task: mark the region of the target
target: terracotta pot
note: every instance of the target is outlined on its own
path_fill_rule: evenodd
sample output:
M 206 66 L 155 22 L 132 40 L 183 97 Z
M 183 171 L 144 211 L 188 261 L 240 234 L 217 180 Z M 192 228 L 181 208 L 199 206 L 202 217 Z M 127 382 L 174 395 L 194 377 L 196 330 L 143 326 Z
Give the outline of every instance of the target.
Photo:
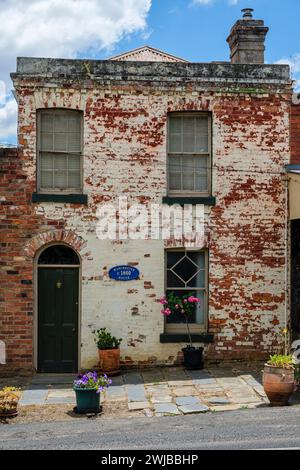
M 100 370 L 104 373 L 110 376 L 119 374 L 120 370 L 120 350 L 121 349 L 118 348 L 114 349 L 98 349 Z
M 263 383 L 265 392 L 270 402 L 271 406 L 287 406 L 289 399 L 293 392 L 295 387 L 294 370 L 285 369 L 285 368 L 276 367 L 265 364 L 263 376 Z

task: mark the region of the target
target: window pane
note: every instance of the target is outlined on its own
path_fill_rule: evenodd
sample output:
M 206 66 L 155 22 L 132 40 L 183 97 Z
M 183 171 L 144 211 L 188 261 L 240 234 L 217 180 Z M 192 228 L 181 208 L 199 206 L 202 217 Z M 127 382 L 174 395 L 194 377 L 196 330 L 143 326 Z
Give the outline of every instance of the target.
M 182 149 L 181 148 L 181 134 L 171 134 L 170 136 L 169 147 L 169 151 L 175 153 L 180 153 Z
M 167 273 L 167 282 L 168 288 L 172 288 L 185 287 L 185 283 L 175 274 L 171 271 L 168 270 Z
M 177 156 L 173 155 L 175 156 L 170 157 L 169 162 L 169 167 L 170 171 L 181 171 L 181 156 Z
M 43 251 L 39 258 L 38 263 L 43 265 L 48 264 L 50 265 L 55 264 L 60 264 L 79 265 L 80 263 L 79 259 L 76 253 L 70 248 L 64 245 L 54 245 L 56 246 L 51 246 Z
M 56 111 L 54 115 L 54 131 L 55 133 L 66 132 L 68 131 L 68 119 L 67 114 L 66 112 L 62 112 Z
M 195 118 L 193 117 L 184 117 L 183 120 L 183 152 L 192 153 L 196 152 L 195 151 Z
M 66 170 L 67 168 L 67 161 L 68 157 L 67 156 L 63 154 L 64 155 L 55 155 L 54 162 L 54 169 L 57 170 Z
M 66 152 L 67 150 L 67 134 L 65 133 L 55 133 L 54 136 L 54 150 L 57 151 L 61 151 Z
M 207 170 L 208 158 L 207 156 L 195 156 L 194 159 L 195 170 L 200 173 L 202 173 L 206 174 Z
M 53 113 L 46 112 L 42 112 L 41 117 L 41 131 L 46 132 L 53 132 Z
M 69 115 L 68 122 L 68 131 L 72 133 L 72 132 L 81 133 L 81 123 L 80 114 L 78 113 L 72 113 Z
M 41 183 L 40 183 L 42 188 L 52 188 L 53 186 L 53 171 L 48 171 L 42 170 L 40 174 Z
M 44 153 L 41 153 L 40 159 L 41 169 L 44 170 L 52 170 L 53 168 L 53 155 Z
M 181 117 L 170 116 L 169 125 L 170 126 L 169 129 L 171 134 L 177 133 L 181 133 L 181 124 L 182 120 Z
M 194 263 L 201 269 L 205 269 L 205 253 L 203 252 L 195 252 L 189 251 L 187 254 L 188 258 Z M 198 287 L 203 287 L 201 286 L 200 286 Z
M 208 135 L 204 135 L 198 134 L 196 136 L 196 140 L 195 153 L 199 152 L 200 153 L 208 153 Z
M 80 162 L 81 160 L 80 155 L 69 155 L 68 158 L 68 166 L 69 170 L 80 170 Z
M 67 184 L 67 171 L 55 171 L 54 178 L 54 187 L 62 189 L 68 187 Z
M 186 191 L 188 190 L 193 191 L 194 189 L 194 175 L 192 171 L 192 173 L 188 173 L 184 172 L 183 174 L 182 181 L 182 189 Z
M 68 186 L 74 188 L 80 188 L 80 172 L 78 171 L 69 171 L 68 174 Z
M 41 146 L 41 150 L 44 151 L 52 151 L 53 149 L 53 133 L 47 133 L 43 132 L 42 131 L 40 140 Z
M 68 143 L 67 150 L 70 152 L 80 152 L 81 150 L 81 138 L 80 133 L 69 133 L 68 136 Z
M 174 251 L 168 251 L 167 254 L 167 268 L 171 268 L 172 267 L 183 257 L 183 253 L 182 252 Z
M 208 182 L 207 177 L 208 176 L 197 173 L 196 172 L 195 185 L 195 190 L 200 192 L 204 192 L 208 190 Z
M 169 189 L 172 190 L 181 190 L 181 174 L 179 173 L 175 173 L 171 172 L 169 175 Z

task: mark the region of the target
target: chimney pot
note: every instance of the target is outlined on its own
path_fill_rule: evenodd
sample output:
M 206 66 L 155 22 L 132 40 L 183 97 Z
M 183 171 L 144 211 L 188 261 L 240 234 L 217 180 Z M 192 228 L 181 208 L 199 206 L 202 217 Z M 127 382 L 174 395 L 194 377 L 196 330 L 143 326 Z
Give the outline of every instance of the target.
M 243 14 L 243 18 L 236 21 L 236 22 L 232 28 L 229 37 L 226 39 L 229 44 L 231 53 L 230 57 L 233 64 L 264 64 L 265 38 L 269 28 L 265 26 L 263 20 L 254 19 L 252 12 L 255 11 L 251 8 L 246 8 L 242 10 Z
M 243 14 L 243 18 L 253 18 L 253 14 L 252 14 L 254 10 L 255 9 L 249 8 L 245 8 L 241 10 Z

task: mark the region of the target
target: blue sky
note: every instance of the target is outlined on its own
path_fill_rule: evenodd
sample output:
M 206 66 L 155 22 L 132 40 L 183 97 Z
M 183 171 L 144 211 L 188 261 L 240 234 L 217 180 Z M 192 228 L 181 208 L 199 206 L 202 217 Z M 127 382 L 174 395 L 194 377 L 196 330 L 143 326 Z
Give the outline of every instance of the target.
M 191 61 L 209 62 L 215 60 L 229 60 L 229 49 L 226 40 L 230 29 L 236 20 L 242 17 L 241 8 L 250 7 L 255 9 L 254 18 L 264 19 L 266 24 L 270 29 L 267 38 L 266 61 L 272 63 L 284 58 L 291 58 L 300 51 L 300 29 L 299 25 L 300 11 L 300 0 L 240 0 L 235 5 L 226 0 L 215 0 L 207 4 L 193 4 L 192 0 L 154 0 L 147 19 L 150 35 L 148 39 L 142 39 L 140 33 L 122 41 L 116 46 L 113 52 L 117 53 L 146 44 L 162 49 Z M 102 54 L 104 58 L 109 55 Z
M 191 61 L 206 62 L 229 59 L 229 49 L 226 39 L 232 25 L 241 15 L 241 8 L 250 7 L 255 9 L 254 18 L 264 19 L 266 25 L 270 27 L 266 45 L 266 62 L 271 63 L 279 62 L 290 63 L 294 79 L 300 79 L 300 35 L 299 30 L 300 0 L 218 0 L 63 0 L 0 0 L 0 20 L 1 24 L 0 47 L 0 142 L 16 143 L 16 124 L 17 108 L 10 92 L 12 85 L 8 74 L 15 69 L 16 56 L 99 58 L 103 59 L 147 44 Z

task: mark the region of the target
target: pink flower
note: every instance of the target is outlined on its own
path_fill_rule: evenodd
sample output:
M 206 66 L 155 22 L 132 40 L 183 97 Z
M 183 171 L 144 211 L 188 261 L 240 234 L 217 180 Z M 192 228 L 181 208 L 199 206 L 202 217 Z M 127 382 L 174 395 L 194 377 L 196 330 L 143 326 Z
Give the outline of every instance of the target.
M 177 305 L 176 303 L 175 308 L 178 309 L 179 307 L 178 303 Z
M 160 304 L 164 305 L 168 304 L 168 300 L 167 302 L 166 297 L 163 297 L 159 300 Z
M 171 314 L 171 310 L 168 308 L 161 310 L 161 313 L 168 316 Z
M 196 297 L 192 296 L 191 295 L 188 299 L 188 302 L 192 303 L 196 303 L 200 301 L 200 299 Z
M 184 299 L 183 302 L 186 303 L 189 301 L 186 299 Z

